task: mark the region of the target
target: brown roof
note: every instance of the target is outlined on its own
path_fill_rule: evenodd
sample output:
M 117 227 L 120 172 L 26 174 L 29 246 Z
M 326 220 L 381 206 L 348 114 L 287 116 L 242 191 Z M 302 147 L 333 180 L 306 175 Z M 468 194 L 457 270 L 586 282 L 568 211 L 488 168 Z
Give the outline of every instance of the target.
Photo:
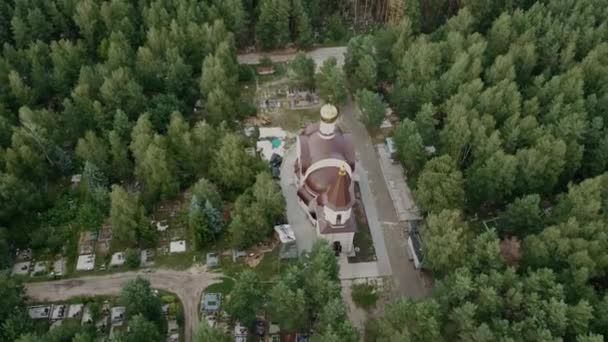
M 322 194 L 320 204 L 326 205 L 335 210 L 346 209 L 352 207 L 351 184 L 351 180 L 344 167 L 339 170 L 335 181 L 329 188 L 326 192 Z
M 300 161 L 302 168 L 301 172 L 305 173 L 308 168 L 317 161 L 329 158 L 341 159 L 347 162 L 353 171 L 355 166 L 355 158 L 354 145 L 352 139 L 352 134 L 343 132 L 337 125 L 335 126 L 334 137 L 330 139 L 324 139 L 321 135 L 319 129 L 320 123 L 315 123 L 307 126 L 301 133 L 299 137 L 300 151 Z

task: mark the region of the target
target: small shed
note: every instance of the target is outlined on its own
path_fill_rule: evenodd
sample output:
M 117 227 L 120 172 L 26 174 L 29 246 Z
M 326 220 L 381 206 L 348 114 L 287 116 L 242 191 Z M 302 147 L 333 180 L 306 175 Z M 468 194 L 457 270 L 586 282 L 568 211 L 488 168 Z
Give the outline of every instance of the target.
M 114 267 L 122 266 L 125 263 L 124 254 L 123 252 L 118 252 L 113 254 L 111 260 L 110 265 Z
M 289 259 L 298 258 L 298 250 L 296 242 L 296 238 L 295 233 L 288 223 L 282 225 L 278 225 L 274 227 L 275 234 L 278 238 L 281 243 L 280 247 L 279 256 L 282 259 Z
M 201 307 L 203 312 L 207 314 L 211 314 L 218 313 L 220 309 L 221 305 L 221 293 L 208 293 L 203 296 L 202 304 Z
M 78 271 L 90 271 L 94 269 L 95 261 L 95 255 L 93 254 L 83 254 L 78 257 L 76 269 Z
M 169 252 L 173 254 L 174 253 L 182 253 L 186 251 L 186 241 L 184 240 L 179 240 L 175 241 L 171 241 L 170 244 Z

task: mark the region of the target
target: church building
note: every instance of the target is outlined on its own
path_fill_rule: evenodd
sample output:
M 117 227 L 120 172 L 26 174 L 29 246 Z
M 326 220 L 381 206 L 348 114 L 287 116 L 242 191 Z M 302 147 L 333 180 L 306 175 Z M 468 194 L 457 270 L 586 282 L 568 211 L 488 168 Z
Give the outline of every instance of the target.
M 353 238 L 357 228 L 352 208 L 355 201 L 353 174 L 355 167 L 355 153 L 351 134 L 342 131 L 336 124 L 338 117 L 338 111 L 335 106 L 327 104 L 321 108 L 321 122 L 308 125 L 297 138 L 297 158 L 295 164 L 295 171 L 298 190 L 297 194 L 299 203 L 315 227 L 318 236 L 329 240 L 336 252 L 352 253 L 353 245 Z

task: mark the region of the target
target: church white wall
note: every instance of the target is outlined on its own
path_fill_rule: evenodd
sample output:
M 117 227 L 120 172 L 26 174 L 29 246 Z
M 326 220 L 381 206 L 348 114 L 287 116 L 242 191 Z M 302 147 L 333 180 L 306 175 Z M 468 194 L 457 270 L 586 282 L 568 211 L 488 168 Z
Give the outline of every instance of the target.
M 342 215 L 341 219 L 341 223 L 342 225 L 350 218 L 352 210 L 350 207 L 349 209 L 342 211 L 335 211 L 327 206 L 324 206 L 325 219 L 333 225 L 339 224 L 337 222 L 337 217 L 338 215 Z
M 353 246 L 354 232 L 350 232 L 346 233 L 323 234 L 317 234 L 322 238 L 327 239 L 332 247 L 334 242 L 339 242 L 342 247 L 342 252 L 347 254 L 353 252 Z M 318 228 L 316 232 L 318 233 Z
M 328 123 L 321 121 L 320 123 L 319 130 L 322 135 L 320 136 L 325 139 L 329 139 L 333 138 L 334 133 L 335 129 L 335 123 Z

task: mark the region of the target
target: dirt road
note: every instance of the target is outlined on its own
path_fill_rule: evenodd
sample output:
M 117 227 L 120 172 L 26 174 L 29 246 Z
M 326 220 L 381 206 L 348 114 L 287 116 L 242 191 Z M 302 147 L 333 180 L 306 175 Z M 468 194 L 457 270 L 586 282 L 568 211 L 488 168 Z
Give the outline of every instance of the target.
M 183 304 L 185 317 L 185 341 L 191 342 L 199 320 L 198 315 L 198 306 L 203 290 L 211 284 L 219 282 L 220 274 L 207 272 L 203 267 L 194 267 L 184 271 L 164 269 L 157 269 L 150 273 L 138 272 L 128 272 L 111 274 L 99 276 L 88 276 L 77 278 L 45 282 L 29 283 L 25 285 L 29 297 L 34 301 L 47 301 L 66 300 L 72 297 L 88 295 L 118 295 L 122 286 L 139 275 L 149 280 L 154 288 L 163 289 L 175 293 L 180 299 Z
M 344 62 L 344 54 L 346 51 L 346 47 L 342 46 L 343 47 L 337 47 L 319 48 L 306 52 L 307 55 L 314 60 L 318 70 L 325 60 L 331 57 L 335 57 L 337 61 L 338 66 L 342 66 Z M 238 64 L 257 64 L 262 56 L 268 56 L 274 62 L 285 62 L 294 58 L 296 54 L 291 52 L 285 53 L 281 52 L 277 53 L 273 52 L 265 53 L 259 53 L 255 53 L 241 54 L 237 56 Z

